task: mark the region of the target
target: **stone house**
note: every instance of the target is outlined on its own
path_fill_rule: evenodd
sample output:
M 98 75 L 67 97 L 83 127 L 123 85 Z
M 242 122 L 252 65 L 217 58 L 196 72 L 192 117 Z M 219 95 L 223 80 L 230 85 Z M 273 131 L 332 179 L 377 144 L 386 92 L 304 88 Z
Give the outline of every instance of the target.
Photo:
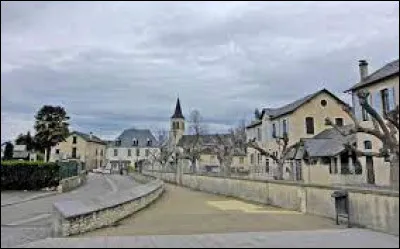
M 325 88 L 286 105 L 278 108 L 264 108 L 251 124 L 246 127 L 246 133 L 247 139 L 251 140 L 255 139 L 259 146 L 271 153 L 280 157 L 281 149 L 276 140 L 286 134 L 289 140 L 288 146 L 294 145 L 304 138 L 311 138 L 317 134 L 331 127 L 325 124 L 325 118 L 329 117 L 335 121 L 337 125 L 342 126 L 351 123 L 351 119 L 347 113 L 341 109 L 347 104 Z M 250 148 L 247 153 L 252 173 L 273 177 L 276 173 L 276 163 L 270 158 L 266 158 L 257 151 Z M 290 164 L 284 167 L 284 179 L 289 178 L 292 173 Z
M 133 128 L 125 130 L 117 137 L 115 141 L 109 141 L 107 144 L 106 156 L 107 162 L 107 167 L 111 169 L 114 172 L 119 172 L 120 169 L 126 169 L 130 166 L 140 166 L 144 163 L 150 164 L 153 159 L 153 156 L 159 153 L 158 142 L 149 129 L 139 129 Z
M 354 85 L 349 89 L 344 92 L 351 93 L 354 110 L 354 113 L 358 120 L 361 126 L 372 128 L 373 124 L 371 118 L 360 105 L 357 95 L 357 92 L 361 90 L 365 90 L 369 92 L 369 103 L 378 113 L 382 115 L 386 112 L 392 110 L 399 105 L 399 61 L 398 59 L 386 64 L 369 75 L 368 64 L 365 60 L 359 60 L 359 68 L 360 78 L 359 82 Z M 383 158 L 367 156 L 359 159 L 366 170 L 366 183 L 384 186 L 390 184 L 390 172 L 389 163 Z M 378 152 L 381 147 L 382 149 L 382 142 L 375 137 L 364 133 L 357 133 L 357 145 L 359 150 Z
M 84 163 L 85 163 L 86 169 L 90 170 L 104 166 L 106 161 L 105 159 L 106 147 L 106 143 L 92 133 L 88 134 L 82 132 L 72 131 L 66 139 L 66 141 L 58 143 L 56 146 L 52 147 L 50 157 L 50 161 L 58 161 L 68 159 L 76 159 Z

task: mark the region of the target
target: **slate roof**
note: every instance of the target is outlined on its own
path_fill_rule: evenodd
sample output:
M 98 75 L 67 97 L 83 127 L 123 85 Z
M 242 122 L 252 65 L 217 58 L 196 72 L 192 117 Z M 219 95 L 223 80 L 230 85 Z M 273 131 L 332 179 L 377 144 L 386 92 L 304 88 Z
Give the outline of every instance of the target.
M 153 135 L 149 129 L 142 129 L 130 128 L 132 129 L 127 129 L 122 132 L 120 136 L 118 136 L 116 140 L 120 140 L 121 141 L 121 145 L 116 146 L 115 141 L 113 142 L 115 143 L 109 146 L 116 147 L 150 147 L 147 144 L 148 139 L 152 141 L 152 143 L 151 147 L 156 147 L 157 145 L 158 147 L 156 138 Z M 138 146 L 133 146 L 133 142 L 134 138 L 138 140 Z
M 335 156 L 344 151 L 345 149 L 343 142 L 340 141 L 335 139 L 303 139 L 304 145 L 304 149 L 310 157 L 324 157 Z
M 352 134 L 348 136 L 342 136 L 335 128 L 331 128 L 323 131 L 312 138 L 305 138 L 301 139 L 303 146 L 298 146 L 289 151 L 286 157 L 288 159 L 302 159 L 306 152 L 310 157 L 328 157 L 335 156 L 342 152 L 346 149 L 343 144 L 346 143 L 352 143 L 356 141 L 356 135 Z M 353 126 L 351 125 L 347 125 L 339 128 L 345 132 L 349 131 Z
M 184 117 L 182 113 L 180 102 L 179 97 L 177 100 L 175 111 L 171 118 L 179 118 L 184 119 Z
M 105 141 L 102 140 L 98 137 L 94 135 L 93 134 L 91 139 L 90 136 L 90 134 L 83 133 L 83 132 L 74 131 L 70 133 L 70 135 L 74 135 L 74 134 L 79 136 L 85 140 L 85 141 L 89 142 L 93 142 L 102 144 L 106 144 Z
M 196 135 L 183 135 L 181 139 L 179 141 L 177 145 L 177 146 L 184 147 L 193 143 L 194 143 L 195 139 L 196 139 Z M 215 143 L 215 139 L 217 139 L 218 134 L 210 134 L 206 135 L 200 135 L 201 142 L 205 145 L 209 144 L 213 144 Z M 228 138 L 232 135 L 228 134 L 219 134 L 224 140 L 224 138 Z
M 394 75 L 399 74 L 399 59 L 398 59 L 388 63 L 373 73 L 369 75 L 363 80 L 356 84 L 354 86 L 344 92 L 354 91 L 362 87 L 364 87 L 377 82 L 384 79 Z
M 268 115 L 272 119 L 274 119 L 286 114 L 292 113 L 293 112 L 303 105 L 307 103 L 317 96 L 322 93 L 326 93 L 330 95 L 335 99 L 342 104 L 347 105 L 345 102 L 340 99 L 335 95 L 326 89 L 325 88 L 323 89 L 318 91 L 314 93 L 308 95 L 284 106 L 279 108 L 265 108 L 262 110 L 261 117 L 263 117 L 263 115 Z
M 250 124 L 247 126 L 245 127 L 248 128 L 252 128 L 262 124 L 262 120 L 256 120 L 254 121 Z

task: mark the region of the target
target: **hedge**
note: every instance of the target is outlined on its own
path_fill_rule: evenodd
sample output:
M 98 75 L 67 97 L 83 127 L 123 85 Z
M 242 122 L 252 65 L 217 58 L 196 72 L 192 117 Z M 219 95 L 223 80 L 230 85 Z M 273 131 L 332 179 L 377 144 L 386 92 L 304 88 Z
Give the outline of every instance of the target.
M 1 190 L 39 190 L 46 187 L 53 187 L 58 186 L 60 179 L 60 166 L 56 163 L 50 163 L 38 161 L 1 161 L 0 169 L 1 173 Z

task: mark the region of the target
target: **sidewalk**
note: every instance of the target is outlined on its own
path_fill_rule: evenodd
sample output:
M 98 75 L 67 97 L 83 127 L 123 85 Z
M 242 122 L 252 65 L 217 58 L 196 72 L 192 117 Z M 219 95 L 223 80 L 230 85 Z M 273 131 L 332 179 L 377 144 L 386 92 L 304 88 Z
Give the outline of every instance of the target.
M 217 247 L 221 248 L 236 247 L 256 247 L 261 248 L 284 247 L 288 248 L 292 247 L 307 248 L 393 248 L 398 248 L 399 242 L 399 237 L 362 229 L 334 229 L 330 230 L 300 231 L 264 232 L 258 232 L 219 234 L 185 235 L 134 236 L 129 236 L 78 238 L 57 238 L 47 239 L 23 245 L 22 247 L 48 248 L 57 247 L 81 248 L 85 247 L 110 248 L 126 248 L 130 247 L 138 248 L 149 247 L 156 248 L 160 247 L 165 248 L 182 248 L 193 247 L 202 248 Z

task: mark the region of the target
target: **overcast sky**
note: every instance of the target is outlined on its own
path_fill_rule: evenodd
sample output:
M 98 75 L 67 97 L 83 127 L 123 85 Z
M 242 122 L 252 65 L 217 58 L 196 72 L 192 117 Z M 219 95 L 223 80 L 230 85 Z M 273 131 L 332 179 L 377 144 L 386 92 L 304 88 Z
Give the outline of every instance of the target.
M 179 94 L 184 115 L 188 117 L 191 110 L 199 109 L 211 131 L 223 131 L 243 118 L 251 118 L 256 107 L 277 107 L 325 87 L 348 102 L 348 95 L 341 93 L 358 80 L 358 59 L 368 59 L 371 71 L 399 57 L 399 2 L 168 2 L 7 2 L 1 1 L 1 140 L 14 139 L 19 132 L 33 131 L 34 115 L 43 104 L 63 105 L 71 118 L 71 128 L 85 132 L 92 131 L 104 139 L 113 139 L 124 129 L 133 127 L 156 129 L 169 127 L 169 119 L 173 112 L 176 98 Z

